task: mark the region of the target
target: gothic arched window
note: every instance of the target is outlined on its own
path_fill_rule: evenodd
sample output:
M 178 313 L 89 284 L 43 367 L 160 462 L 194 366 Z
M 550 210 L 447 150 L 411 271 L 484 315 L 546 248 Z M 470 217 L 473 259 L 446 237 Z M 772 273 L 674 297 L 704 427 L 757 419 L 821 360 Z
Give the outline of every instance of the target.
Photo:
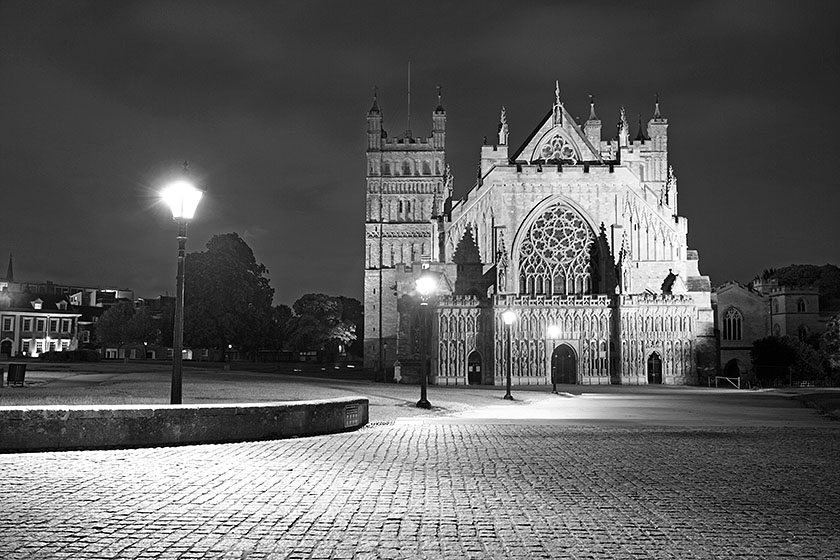
M 387 175 L 391 175 L 391 167 L 390 162 L 385 161 L 383 164 L 384 167 L 383 174 L 387 176 Z
M 430 165 L 428 161 L 424 161 L 423 164 L 423 174 L 426 175 L 430 175 L 431 173 L 431 169 Z
M 723 339 L 735 341 L 742 339 L 742 327 L 743 317 L 739 310 L 733 307 L 729 307 L 724 314 L 722 327 L 723 335 Z
M 800 298 L 797 302 L 797 312 L 800 313 L 805 313 L 806 311 L 806 302 L 804 298 Z
M 778 313 L 779 311 L 779 304 L 778 299 L 774 299 L 773 302 L 772 306 L 773 308 L 773 313 Z
M 595 239 L 591 229 L 579 214 L 564 204 L 558 204 L 549 208 L 533 222 L 520 244 L 519 255 L 520 293 L 534 294 L 543 293 L 549 295 L 586 294 L 591 292 L 591 267 L 590 248 Z
M 412 173 L 412 168 L 411 161 L 407 159 L 403 161 L 402 172 L 403 175 L 411 175 Z

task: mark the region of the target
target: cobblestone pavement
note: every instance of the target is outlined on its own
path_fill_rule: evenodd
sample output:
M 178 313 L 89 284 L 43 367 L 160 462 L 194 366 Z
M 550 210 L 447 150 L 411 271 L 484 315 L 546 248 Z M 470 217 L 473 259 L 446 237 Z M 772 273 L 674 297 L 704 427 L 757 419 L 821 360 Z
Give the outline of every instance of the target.
M 117 558 L 324 559 L 379 558 L 640 558 L 840 558 L 840 426 L 834 421 L 817 428 L 704 428 L 584 426 L 552 422 L 494 423 L 476 419 L 430 420 L 377 424 L 353 433 L 291 440 L 168 448 L 0 455 L 0 558 L 10 560 L 36 558 L 109 559 Z

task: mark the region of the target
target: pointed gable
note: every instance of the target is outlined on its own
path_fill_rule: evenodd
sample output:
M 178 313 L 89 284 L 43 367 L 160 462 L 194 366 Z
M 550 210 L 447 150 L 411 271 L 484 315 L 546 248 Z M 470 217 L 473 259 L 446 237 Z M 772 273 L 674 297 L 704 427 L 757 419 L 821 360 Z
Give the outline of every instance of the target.
M 558 108 L 550 110 L 541 122 L 510 159 L 514 161 L 524 161 L 529 163 L 540 162 L 551 162 L 577 164 L 586 161 L 602 162 L 599 151 L 595 148 L 562 104 Z

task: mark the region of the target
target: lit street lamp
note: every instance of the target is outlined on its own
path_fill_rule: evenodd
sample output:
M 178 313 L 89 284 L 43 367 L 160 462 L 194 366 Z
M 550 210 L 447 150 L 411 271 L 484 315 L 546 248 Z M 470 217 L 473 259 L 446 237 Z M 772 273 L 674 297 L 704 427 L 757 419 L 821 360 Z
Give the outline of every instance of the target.
M 427 373 L 426 369 L 427 353 L 427 346 L 430 342 L 428 334 L 429 326 L 428 327 L 429 305 L 430 298 L 436 293 L 438 281 L 435 275 L 427 269 L 424 270 L 416 281 L 415 286 L 416 290 L 420 297 L 421 338 L 420 342 L 421 350 L 421 361 L 420 370 L 421 392 L 420 400 L 416 403 L 416 407 L 421 408 L 430 409 L 431 405 L 427 398 Z
M 513 323 L 517 320 L 517 314 L 512 310 L 508 309 L 502 313 L 502 320 L 506 326 L 507 334 L 507 348 L 506 371 L 506 393 L 503 398 L 506 400 L 514 400 L 511 394 L 512 361 L 511 350 L 511 335 Z
M 552 393 L 557 393 L 556 382 L 557 373 L 556 369 L 557 369 L 554 357 L 554 350 L 555 342 L 559 337 L 561 330 L 558 325 L 550 325 L 547 330 L 548 337 L 552 340 L 551 367 L 551 371 Z
M 169 185 L 162 191 L 160 196 L 167 204 L 172 212 L 173 218 L 178 224 L 178 258 L 176 282 L 176 293 L 173 350 L 173 364 L 171 390 L 171 404 L 181 404 L 182 366 L 183 333 L 184 323 L 184 280 L 185 254 L 187 235 L 187 224 L 193 217 L 203 193 L 189 182 L 185 180 L 179 180 Z

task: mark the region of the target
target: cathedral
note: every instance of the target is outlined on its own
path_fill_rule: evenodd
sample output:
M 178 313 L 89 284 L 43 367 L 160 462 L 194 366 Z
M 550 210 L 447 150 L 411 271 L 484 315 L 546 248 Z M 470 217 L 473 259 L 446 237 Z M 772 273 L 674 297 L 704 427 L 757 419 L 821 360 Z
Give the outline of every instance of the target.
M 367 116 L 366 220 L 364 302 L 365 313 L 364 366 L 378 372 L 379 379 L 417 383 L 425 371 L 429 383 L 441 385 L 512 384 L 696 384 L 714 373 L 717 358 L 710 280 L 699 272 L 698 253 L 687 246 L 688 220 L 678 214 L 678 183 L 668 157 L 667 119 L 661 115 L 657 98 L 651 119 L 633 137 L 622 107 L 617 128 L 603 130 L 591 96 L 589 118 L 582 124 L 571 117 L 556 85 L 553 102 L 540 120 L 518 148 L 509 147 L 509 126 L 502 106 L 497 137 L 481 146 L 478 173 L 468 193 L 460 199 L 453 198 L 453 179 L 446 161 L 446 113 L 438 89 L 438 104 L 432 113 L 431 136 L 419 139 L 409 131 L 399 137 L 388 137 L 376 95 Z M 419 290 L 421 277 L 432 278 L 431 290 Z

